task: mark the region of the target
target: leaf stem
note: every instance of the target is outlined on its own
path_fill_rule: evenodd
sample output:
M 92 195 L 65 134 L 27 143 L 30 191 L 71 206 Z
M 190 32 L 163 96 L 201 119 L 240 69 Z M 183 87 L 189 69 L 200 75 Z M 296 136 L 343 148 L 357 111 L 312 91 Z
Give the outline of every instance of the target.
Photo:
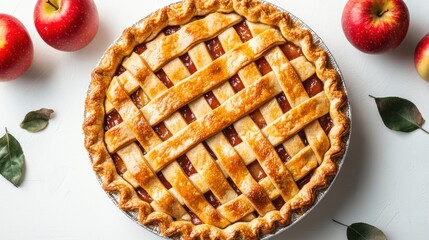
M 338 224 L 346 227 L 351 227 L 349 226 L 334 219 L 331 220 Z
M 368 96 L 374 99 L 375 99 L 377 98 L 371 95 Z
M 419 126 L 420 129 L 427 134 L 429 134 L 429 131 L 428 131 L 423 128 Z

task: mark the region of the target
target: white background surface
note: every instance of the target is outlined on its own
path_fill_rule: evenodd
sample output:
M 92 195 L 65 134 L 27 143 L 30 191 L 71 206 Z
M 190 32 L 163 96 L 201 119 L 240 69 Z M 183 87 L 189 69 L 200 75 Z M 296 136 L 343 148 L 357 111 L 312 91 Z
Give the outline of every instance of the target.
M 0 176 L 0 238 L 5 240 L 20 239 L 46 240 L 111 239 L 160 239 L 129 219 L 109 199 L 97 181 L 83 146 L 82 124 L 84 100 L 89 83 L 91 70 L 110 43 L 128 26 L 170 1 L 142 1 L 122 0 L 96 1 L 100 17 L 100 30 L 92 43 L 80 51 L 72 53 L 60 52 L 46 45 L 36 32 L 33 21 L 33 10 L 36 0 L 2 1 L 0 3 L 0 12 L 11 14 L 21 20 L 27 28 L 34 42 L 35 54 L 33 65 L 25 75 L 14 82 L 0 83 L 0 135 L 4 134 L 4 127 L 21 142 L 26 158 L 25 176 L 21 188 L 16 188 Z M 392 131 L 384 127 L 373 100 L 367 95 L 384 96 L 399 96 L 409 99 L 419 107 L 424 117 L 429 119 L 429 83 L 419 78 L 414 69 L 413 60 L 414 49 L 419 39 L 429 31 L 428 4 L 424 1 L 410 0 L 406 1 L 410 11 L 411 22 L 407 37 L 400 47 L 384 55 L 368 55 L 360 52 L 351 46 L 344 36 L 341 26 L 341 14 L 346 1 L 333 0 L 279 1 L 271 1 L 290 11 L 307 23 L 324 41 L 335 57 L 345 77 L 353 112 L 353 133 L 347 158 L 336 181 L 322 202 L 300 222 L 274 239 L 306 240 L 315 239 L 346 239 L 346 229 L 332 222 L 333 218 L 349 224 L 362 221 L 375 225 L 382 229 L 390 239 L 427 239 L 427 230 L 429 226 L 429 136 L 421 131 L 405 134 Z M 53 108 L 56 113 L 47 129 L 34 135 L 19 128 L 19 124 L 27 112 L 43 107 Z

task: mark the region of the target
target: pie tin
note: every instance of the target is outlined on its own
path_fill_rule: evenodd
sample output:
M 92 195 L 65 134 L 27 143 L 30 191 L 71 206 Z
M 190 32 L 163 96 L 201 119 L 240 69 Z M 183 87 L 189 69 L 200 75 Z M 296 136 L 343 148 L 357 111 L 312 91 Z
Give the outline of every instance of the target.
M 351 129 L 352 131 L 351 112 L 351 106 L 347 97 L 347 102 L 343 108 L 344 113 L 349 119 L 350 129 L 346 136 L 342 136 L 345 143 L 345 147 L 343 155 L 335 161 L 337 165 L 337 172 L 328 182 L 327 186 L 324 188 L 316 191 L 313 204 L 305 209 L 303 213 L 292 212 L 289 225 L 277 227 L 270 232 L 270 233 L 259 236 L 260 239 L 267 240 L 284 232 L 309 214 L 320 202 L 327 193 L 333 184 L 333 183 L 340 171 L 347 154 L 350 143 Z M 348 95 L 344 78 L 337 63 L 336 62 L 332 54 L 319 36 L 306 24 L 300 19 L 288 11 L 278 6 L 263 0 L 258 0 L 276 8 L 281 11 L 288 13 L 293 21 L 299 24 L 302 29 L 306 29 L 312 34 L 313 42 L 324 50 L 327 54 L 332 67 L 334 69 L 338 72 L 340 79 L 340 86 L 344 92 Z M 138 214 L 134 211 L 124 211 L 119 206 L 119 198 L 118 194 L 105 192 L 108 196 L 121 211 L 132 220 L 147 230 L 164 239 L 178 239 L 176 238 L 170 238 L 163 235 L 162 234 L 158 225 L 145 225 L 138 221 Z M 102 184 L 102 180 L 98 174 L 95 174 L 101 186 Z M 119 36 L 109 48 L 121 40 Z M 98 67 L 105 55 L 103 55 L 97 64 Z M 170 6 L 179 2 L 176 2 L 166 6 Z M 143 18 L 144 19 L 153 14 L 152 13 Z M 138 25 L 138 22 L 133 25 L 134 26 Z

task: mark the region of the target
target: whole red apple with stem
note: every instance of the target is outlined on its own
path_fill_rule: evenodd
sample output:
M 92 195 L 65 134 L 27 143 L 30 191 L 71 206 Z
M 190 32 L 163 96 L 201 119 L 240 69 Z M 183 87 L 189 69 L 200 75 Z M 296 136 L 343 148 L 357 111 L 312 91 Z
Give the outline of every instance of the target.
M 24 25 L 19 20 L 12 16 L 7 14 L 0 14 L 0 81 L 8 81 L 16 79 L 22 75 L 31 65 L 34 53 L 33 45 L 30 37 Z
M 429 33 L 422 38 L 416 47 L 414 57 L 414 61 L 416 69 L 420 76 L 424 79 L 428 81 L 429 81 Z
M 405 37 L 407 33 L 409 25 L 409 12 L 405 3 L 401 0 L 349 0 L 345 6 L 342 17 L 342 26 L 346 37 L 353 46 L 366 53 L 381 53 L 394 48 L 398 47 Z
M 76 51 L 84 47 L 90 43 L 95 36 L 98 30 L 99 20 L 98 12 L 95 3 L 91 0 L 38 0 L 34 10 L 34 22 L 37 30 L 41 37 L 46 43 L 55 48 L 62 51 Z

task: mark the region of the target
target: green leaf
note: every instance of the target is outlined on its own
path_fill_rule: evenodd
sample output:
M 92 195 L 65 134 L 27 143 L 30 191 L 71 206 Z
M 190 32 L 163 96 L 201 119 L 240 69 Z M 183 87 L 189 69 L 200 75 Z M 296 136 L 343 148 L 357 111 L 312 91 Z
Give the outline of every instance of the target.
M 349 226 L 333 219 L 333 221 L 343 226 L 347 227 L 347 239 L 350 240 L 387 240 L 387 238 L 383 232 L 379 229 L 374 226 L 364 223 L 353 223 L 353 224 Z
M 364 223 L 354 223 L 348 227 L 347 230 L 347 238 L 350 240 L 387 240 L 387 238 L 381 230 L 371 225 Z
M 422 116 L 416 105 L 408 100 L 402 98 L 396 97 L 388 97 L 380 98 L 374 97 L 370 95 L 370 97 L 374 98 L 379 112 L 384 124 L 390 129 L 392 130 L 404 132 L 411 132 L 417 129 L 420 129 L 429 134 L 429 132 L 423 129 L 422 126 L 425 121 Z
M 8 133 L 6 128 L 6 134 L 0 138 L 0 174 L 17 187 L 19 186 L 22 174 L 23 167 L 24 163 L 24 156 L 23 151 L 20 144 L 12 135 Z
M 26 129 L 27 131 L 34 132 L 32 133 L 38 132 L 46 128 L 48 124 L 52 114 L 54 111 L 51 109 L 42 108 L 42 109 L 36 111 L 32 111 L 26 114 L 25 118 L 24 119 L 21 124 L 20 123 L 21 128 Z

